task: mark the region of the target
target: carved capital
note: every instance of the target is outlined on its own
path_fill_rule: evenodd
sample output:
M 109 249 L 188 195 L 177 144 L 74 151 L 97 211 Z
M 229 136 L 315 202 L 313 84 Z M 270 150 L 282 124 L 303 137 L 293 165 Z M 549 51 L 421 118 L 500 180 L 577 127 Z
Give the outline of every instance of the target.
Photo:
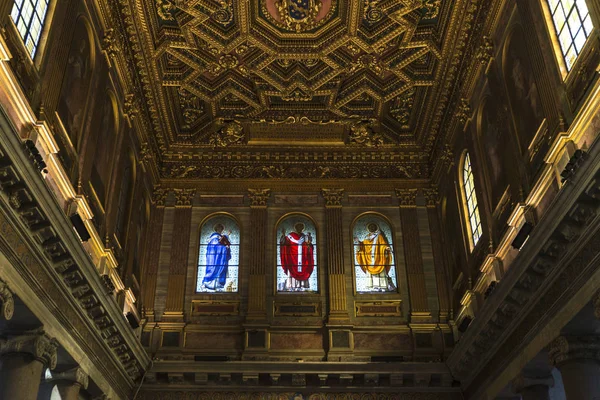
M 517 393 L 522 393 L 526 389 L 535 386 L 545 386 L 549 388 L 554 387 L 554 379 L 552 375 L 548 375 L 543 377 L 530 377 L 522 374 L 515 378 L 512 383 L 513 391 Z
M 342 207 L 342 202 L 344 191 L 344 189 L 322 189 L 322 194 L 326 201 L 326 207 Z
M 267 201 L 270 195 L 270 189 L 248 189 L 248 196 L 251 202 L 251 207 L 267 207 Z
M 79 385 L 84 389 L 87 389 L 89 381 L 88 375 L 84 372 L 82 368 L 77 367 L 70 370 L 58 373 L 54 373 L 47 369 L 44 378 L 45 382 L 51 382 L 64 381 Z
M 396 195 L 399 200 L 399 205 L 402 207 L 409 207 L 416 206 L 417 189 L 396 189 Z
M 192 204 L 193 199 L 196 193 L 196 189 L 174 189 L 174 191 L 176 199 L 176 206 L 180 206 L 187 207 L 191 206 Z
M 439 203 L 440 199 L 439 193 L 437 188 L 427 188 L 422 190 L 425 197 L 427 205 L 428 206 L 435 206 Z
M 0 342 L 0 355 L 15 353 L 26 353 L 31 355 L 45 366 L 53 370 L 56 367 L 58 342 L 54 339 L 49 337 L 41 328 L 33 331 L 27 332 L 22 335 L 13 337 Z
M 0 280 L 0 302 L 1 306 L 0 311 L 0 317 L 5 318 L 3 319 L 9 320 L 12 318 L 14 311 L 14 301 L 12 292 L 9 290 L 8 285 L 4 282 Z
M 162 186 L 155 186 L 152 195 L 152 199 L 155 204 L 159 207 L 163 207 L 165 206 L 165 202 L 169 192 L 169 190 L 161 187 Z
M 549 346 L 549 357 L 551 362 L 556 366 L 560 366 L 560 365 L 573 360 L 589 359 L 593 360 L 600 361 L 600 335 L 594 335 L 578 336 L 567 335 L 556 338 Z

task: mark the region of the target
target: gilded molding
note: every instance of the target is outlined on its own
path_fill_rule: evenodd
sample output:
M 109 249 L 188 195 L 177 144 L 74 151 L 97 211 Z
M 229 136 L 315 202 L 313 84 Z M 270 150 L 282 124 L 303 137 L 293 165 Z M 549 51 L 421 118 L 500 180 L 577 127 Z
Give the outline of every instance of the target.
M 344 194 L 344 189 L 322 189 L 322 194 L 325 199 L 326 203 L 326 207 L 341 207 Z
M 56 367 L 57 361 L 57 353 L 58 343 L 55 338 L 51 338 L 41 329 L 27 332 L 19 336 L 15 336 L 4 340 L 0 340 L 0 355 L 11 353 L 25 353 L 29 354 L 46 367 L 52 370 Z

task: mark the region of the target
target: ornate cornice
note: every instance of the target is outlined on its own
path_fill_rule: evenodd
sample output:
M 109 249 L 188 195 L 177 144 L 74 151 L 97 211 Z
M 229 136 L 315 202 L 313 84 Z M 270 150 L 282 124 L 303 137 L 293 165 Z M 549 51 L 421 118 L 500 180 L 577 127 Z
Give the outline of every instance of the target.
M 344 189 L 322 189 L 322 194 L 326 202 L 326 207 L 330 208 L 337 207 L 342 207 L 342 201 L 344 193 Z
M 0 302 L 1 306 L 0 311 L 0 316 L 6 320 L 10 320 L 12 318 L 14 311 L 14 300 L 13 295 L 9 288 L 7 284 L 0 279 Z
M 270 195 L 270 189 L 248 189 L 248 196 L 251 202 L 251 207 L 261 208 L 267 207 L 267 202 Z
M 0 355 L 12 353 L 27 353 L 43 364 L 46 368 L 55 369 L 57 362 L 57 353 L 58 343 L 54 338 L 50 338 L 42 329 L 27 332 L 19 336 L 15 336 L 5 340 L 0 340 Z

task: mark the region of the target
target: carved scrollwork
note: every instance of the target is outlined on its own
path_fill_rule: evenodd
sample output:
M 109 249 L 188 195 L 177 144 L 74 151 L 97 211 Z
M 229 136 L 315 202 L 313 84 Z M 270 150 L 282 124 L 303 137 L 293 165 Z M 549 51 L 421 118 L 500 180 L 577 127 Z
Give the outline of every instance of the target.
M 175 194 L 176 201 L 175 205 L 178 206 L 191 206 L 196 193 L 196 189 L 173 189 L 173 190 Z
M 221 126 L 216 132 L 214 132 L 209 141 L 209 143 L 213 148 L 220 147 L 226 147 L 234 145 L 242 145 L 245 141 L 245 135 L 244 130 L 242 126 L 239 122 L 235 121 L 227 121 L 221 120 L 217 123 Z
M 233 0 L 219 0 L 221 8 L 214 12 L 211 17 L 217 22 L 222 25 L 225 26 L 229 25 L 233 20 Z
M 350 131 L 349 137 L 349 141 L 351 144 L 368 147 L 377 147 L 383 144 L 383 140 L 382 136 L 374 131 L 372 125 L 371 121 L 359 121 L 351 126 Z
M 173 13 L 177 8 L 173 1 L 169 0 L 156 0 L 156 5 L 157 13 L 160 18 L 165 21 L 174 21 Z
M 365 0 L 364 9 L 364 16 L 365 20 L 372 23 L 380 21 L 384 16 L 384 12 L 379 6 L 380 0 Z
M 169 192 L 169 189 L 166 189 L 160 186 L 156 186 L 153 191 L 152 196 L 153 202 L 158 206 L 165 206 L 165 202 Z
M 390 108 L 390 113 L 394 119 L 400 123 L 403 127 L 407 127 L 410 121 L 410 117 L 412 112 L 416 90 L 413 86 L 397 97 L 393 103 Z
M 10 320 L 14 313 L 14 300 L 13 295 L 6 283 L 0 280 L 0 301 L 1 305 L 0 312 L 0 316 L 6 320 Z
M 425 10 L 425 15 L 424 13 L 423 19 L 433 19 L 437 17 L 438 16 L 441 3 L 441 0 L 421 0 L 423 1 L 423 5 L 422 5 Z
M 397 198 L 398 196 L 400 206 L 416 206 L 417 189 L 396 189 L 395 191 L 396 193 Z
M 185 124 L 182 128 L 188 129 L 196 123 L 196 122 L 204 112 L 204 108 L 203 104 L 199 98 L 185 89 L 181 88 L 178 90 L 180 107 L 183 118 Z
M 29 354 L 49 368 L 54 369 L 57 363 L 57 353 L 58 343 L 54 338 L 50 338 L 42 328 L 27 332 L 19 336 L 15 336 L 0 342 L 0 354 L 15 353 L 25 353 Z

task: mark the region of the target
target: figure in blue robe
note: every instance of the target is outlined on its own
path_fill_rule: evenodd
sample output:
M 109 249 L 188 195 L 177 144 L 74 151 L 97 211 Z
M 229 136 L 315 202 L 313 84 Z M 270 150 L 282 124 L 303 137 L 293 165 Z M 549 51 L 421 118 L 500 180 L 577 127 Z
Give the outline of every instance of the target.
M 201 285 L 210 290 L 223 290 L 226 282 L 228 267 L 228 263 L 231 258 L 230 242 L 228 234 L 223 234 L 224 227 L 221 223 L 214 226 L 214 231 L 211 235 L 208 241 L 206 255 L 206 272 Z

